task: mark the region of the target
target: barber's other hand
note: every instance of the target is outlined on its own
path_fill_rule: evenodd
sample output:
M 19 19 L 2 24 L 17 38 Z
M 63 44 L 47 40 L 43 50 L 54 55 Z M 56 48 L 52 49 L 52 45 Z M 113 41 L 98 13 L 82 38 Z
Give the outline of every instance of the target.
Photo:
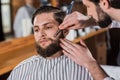
M 74 12 L 70 14 L 65 17 L 63 23 L 58 27 L 61 29 L 76 29 L 85 28 L 87 26 L 86 21 L 90 19 L 90 16 L 86 16 L 76 11 L 77 12 Z
M 85 44 L 85 43 L 82 42 L 82 40 L 80 40 L 80 44 L 82 45 L 80 45 L 73 43 L 70 41 L 66 39 L 60 39 L 61 42 L 60 45 L 63 49 L 63 53 L 74 61 L 78 64 L 83 66 L 86 67 L 87 65 L 88 64 L 95 61 L 95 60 L 91 54 L 91 53 Z

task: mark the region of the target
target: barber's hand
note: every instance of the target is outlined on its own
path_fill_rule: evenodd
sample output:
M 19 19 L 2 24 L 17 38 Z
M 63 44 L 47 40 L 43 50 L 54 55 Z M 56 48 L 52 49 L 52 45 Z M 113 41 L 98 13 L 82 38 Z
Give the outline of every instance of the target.
M 85 44 L 85 43 L 82 42 L 82 40 L 80 40 L 80 45 L 73 43 L 72 42 L 65 39 L 60 39 L 61 43 L 60 44 L 63 49 L 63 53 L 74 61 L 78 64 L 83 66 L 86 67 L 86 65 L 90 63 L 90 62 L 94 62 L 95 60 L 91 54 L 91 53 Z
M 84 28 L 88 25 L 86 24 L 87 22 L 86 21 L 90 19 L 90 16 L 86 16 L 76 11 L 77 12 L 74 12 L 70 14 L 65 17 L 63 22 L 59 27 L 59 29 L 77 29 Z

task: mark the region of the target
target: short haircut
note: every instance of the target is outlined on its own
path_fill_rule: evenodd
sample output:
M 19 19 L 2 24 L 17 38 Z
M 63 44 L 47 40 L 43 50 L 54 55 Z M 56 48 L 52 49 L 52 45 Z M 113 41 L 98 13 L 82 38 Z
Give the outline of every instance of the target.
M 34 24 L 34 20 L 37 15 L 44 13 L 53 13 L 55 15 L 53 16 L 56 21 L 60 24 L 61 24 L 66 14 L 64 13 L 66 12 L 64 12 L 59 8 L 51 6 L 42 6 L 36 10 L 32 17 L 32 24 Z
M 118 9 L 120 9 L 120 0 L 107 0 L 109 3 L 111 7 Z M 100 1 L 101 0 L 88 0 L 96 4 L 98 4 Z

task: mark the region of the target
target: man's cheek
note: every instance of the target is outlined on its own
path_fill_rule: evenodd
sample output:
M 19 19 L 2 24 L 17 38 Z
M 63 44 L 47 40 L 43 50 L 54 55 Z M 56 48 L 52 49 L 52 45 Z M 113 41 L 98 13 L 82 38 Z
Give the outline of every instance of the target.
M 54 38 L 55 32 L 56 34 L 57 30 L 52 31 L 46 32 L 47 36 L 53 38 Z
M 38 36 L 34 35 L 35 41 L 38 42 L 39 40 Z

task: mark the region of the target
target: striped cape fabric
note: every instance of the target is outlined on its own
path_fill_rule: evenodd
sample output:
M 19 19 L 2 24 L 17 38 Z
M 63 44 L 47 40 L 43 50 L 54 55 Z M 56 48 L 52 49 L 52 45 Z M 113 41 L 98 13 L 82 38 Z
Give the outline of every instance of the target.
M 39 56 L 32 56 L 32 57 L 27 59 L 22 62 L 17 66 L 14 68 L 7 80 L 93 80 L 92 76 L 91 75 L 87 69 L 81 66 L 80 66 L 66 56 L 64 55 L 61 56 L 57 58 L 51 59 L 46 59 L 38 55 Z

